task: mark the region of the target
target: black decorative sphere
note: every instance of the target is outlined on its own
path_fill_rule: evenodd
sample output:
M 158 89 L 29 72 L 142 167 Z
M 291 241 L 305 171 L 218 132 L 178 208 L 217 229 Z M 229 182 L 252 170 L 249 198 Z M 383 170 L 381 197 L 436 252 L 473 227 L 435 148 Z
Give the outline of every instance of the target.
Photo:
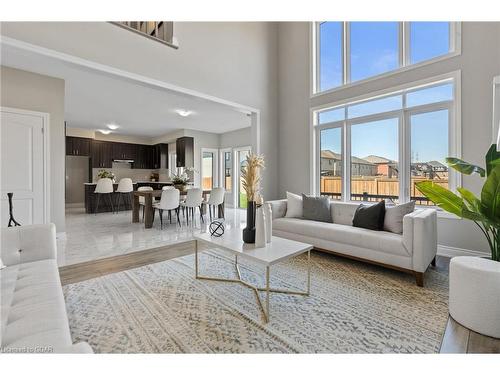
M 212 236 L 216 237 L 220 237 L 224 234 L 225 228 L 224 224 L 222 221 L 218 220 L 215 220 L 211 222 L 209 226 L 209 231 L 211 235 Z

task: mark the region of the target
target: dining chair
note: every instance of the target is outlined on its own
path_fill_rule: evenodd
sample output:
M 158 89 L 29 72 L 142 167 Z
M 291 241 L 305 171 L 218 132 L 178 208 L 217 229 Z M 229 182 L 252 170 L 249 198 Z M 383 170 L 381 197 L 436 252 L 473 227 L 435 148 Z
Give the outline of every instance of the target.
M 141 208 L 142 206 L 142 221 L 144 221 L 145 209 L 145 197 L 143 196 L 139 196 L 139 204 Z M 153 191 L 153 188 L 150 186 L 142 186 L 138 188 L 137 191 Z
M 218 217 L 217 211 L 219 206 L 223 204 L 224 203 L 225 189 L 221 187 L 217 187 L 219 188 L 213 188 L 210 193 L 209 199 L 206 203 L 208 207 L 210 218 L 211 221 L 212 219 L 212 207 L 214 211 L 214 218 Z M 222 216 L 224 219 L 224 211 L 222 208 Z
M 108 197 L 112 210 L 112 212 L 114 212 L 114 208 L 112 200 L 113 187 L 113 183 L 111 179 L 109 178 L 100 178 L 97 182 L 94 192 L 96 195 L 96 203 L 95 214 L 99 213 L 98 212 L 99 205 L 101 196 L 105 195 L 106 196 Z
M 127 203 L 131 206 L 131 197 L 130 195 L 133 191 L 133 183 L 131 178 L 123 178 L 119 180 L 118 186 L 116 191 L 117 195 L 117 212 L 120 211 L 120 199 L 124 203 L 125 207 Z M 127 202 L 126 204 L 125 199 Z
M 202 213 L 202 207 L 201 207 L 203 199 L 202 195 L 203 191 L 201 188 L 192 188 L 187 190 L 187 193 L 185 201 L 180 203 L 184 213 L 185 208 L 187 211 L 186 220 L 186 224 L 189 224 L 189 216 L 191 212 L 192 222 L 195 225 L 195 216 L 194 216 L 196 208 L 200 209 L 199 210 L 201 222 L 205 222 Z
M 181 226 L 179 215 L 179 207 L 180 191 L 177 189 L 162 190 L 161 198 L 159 202 L 153 205 L 154 212 L 153 213 L 153 218 L 156 210 L 160 211 L 159 212 L 161 229 L 163 228 L 163 211 L 168 211 L 169 220 L 171 224 L 172 222 L 171 213 L 172 209 L 176 213 L 179 226 Z

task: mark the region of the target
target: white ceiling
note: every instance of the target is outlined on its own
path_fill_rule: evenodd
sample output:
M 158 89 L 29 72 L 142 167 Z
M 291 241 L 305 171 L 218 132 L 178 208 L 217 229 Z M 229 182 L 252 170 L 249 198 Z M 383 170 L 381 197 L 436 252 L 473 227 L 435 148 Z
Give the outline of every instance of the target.
M 178 129 L 187 129 L 217 133 L 222 133 L 250 126 L 250 117 L 233 107 L 173 91 L 157 88 L 115 77 L 48 57 L 7 45 L 1 45 L 1 64 L 7 66 L 64 79 L 65 83 L 65 119 L 69 127 L 92 129 L 105 129 L 107 123 L 115 123 L 121 127 L 113 133 L 148 137 L 156 137 Z M 178 109 L 189 110 L 193 112 L 189 117 L 181 117 L 174 111 Z

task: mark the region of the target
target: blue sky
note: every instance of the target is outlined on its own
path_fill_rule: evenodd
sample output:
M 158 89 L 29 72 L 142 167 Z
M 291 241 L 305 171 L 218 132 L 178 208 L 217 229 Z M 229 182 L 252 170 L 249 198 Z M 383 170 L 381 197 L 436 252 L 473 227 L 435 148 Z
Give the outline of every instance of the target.
M 350 26 L 351 30 L 351 79 L 355 81 L 395 69 L 399 66 L 398 57 L 398 22 L 352 22 Z M 412 161 L 424 161 L 437 160 L 443 162 L 448 153 L 448 111 L 439 111 L 431 113 L 413 116 L 411 129 Z M 396 118 L 367 124 L 353 125 L 351 132 L 352 136 L 352 155 L 361 157 L 376 155 L 394 160 L 398 160 L 398 128 Z M 327 22 L 320 25 L 320 89 L 324 90 L 342 85 L 342 49 L 341 40 L 342 22 Z M 447 22 L 412 22 L 410 26 L 410 57 L 412 64 L 447 53 L 449 49 L 449 27 Z M 348 117 L 352 118 L 401 108 L 401 95 L 349 107 Z M 408 94 L 407 99 L 409 107 L 453 98 L 452 84 Z M 321 139 L 321 148 L 340 153 L 340 129 L 323 132 Z M 344 108 L 320 114 L 320 123 L 343 120 Z
M 399 22 L 350 22 L 351 81 L 355 81 L 386 72 L 399 67 L 399 52 L 398 48 L 399 28 Z M 343 63 L 342 58 L 342 22 L 322 22 L 320 26 L 320 91 L 333 88 L 342 84 Z M 417 63 L 449 52 L 449 22 L 410 22 L 410 63 Z
M 448 110 L 442 110 L 434 112 L 426 113 L 411 116 L 411 152 L 412 162 L 437 160 L 443 163 L 448 154 Z M 351 149 L 352 155 L 362 158 L 371 155 L 381 156 L 393 160 L 398 160 L 398 119 L 387 119 L 368 123 L 353 125 L 351 129 Z M 341 128 L 322 130 L 321 137 L 321 149 L 341 153 Z

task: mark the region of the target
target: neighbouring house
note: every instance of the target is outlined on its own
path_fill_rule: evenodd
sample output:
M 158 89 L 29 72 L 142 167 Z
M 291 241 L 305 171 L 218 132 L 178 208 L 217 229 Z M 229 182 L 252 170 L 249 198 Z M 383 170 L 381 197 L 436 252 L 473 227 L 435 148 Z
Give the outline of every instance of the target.
M 375 155 L 370 155 L 362 159 L 376 165 L 377 169 L 376 175 L 381 176 L 391 178 L 398 178 L 398 162 L 387 158 Z

